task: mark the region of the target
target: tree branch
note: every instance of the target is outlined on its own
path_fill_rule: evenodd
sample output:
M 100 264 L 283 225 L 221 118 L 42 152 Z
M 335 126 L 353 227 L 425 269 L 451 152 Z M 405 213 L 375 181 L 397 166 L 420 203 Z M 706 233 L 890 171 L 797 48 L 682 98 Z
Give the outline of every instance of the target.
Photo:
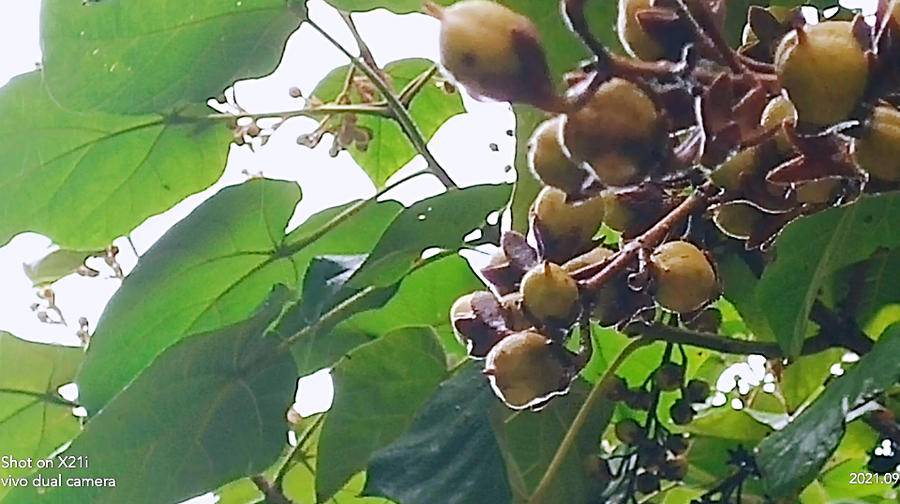
M 708 203 L 709 193 L 713 188 L 707 184 L 696 190 L 669 213 L 643 234 L 624 245 L 620 251 L 614 254 L 604 262 L 588 266 L 574 272 L 573 277 L 579 280 L 583 288 L 590 292 L 595 292 L 601 287 L 621 272 L 635 260 L 641 250 L 654 248 L 662 242 L 670 233 L 675 226 L 679 224 L 692 214 L 705 208 Z
M 528 500 L 528 504 L 540 504 L 544 502 L 544 495 L 549 489 L 585 423 L 591 411 L 603 396 L 605 391 L 609 388 L 617 370 L 633 352 L 654 341 L 650 339 L 639 338 L 630 342 L 619 354 L 616 359 L 606 370 L 603 375 L 594 386 L 585 400 L 567 431 L 551 462 L 534 492 Z
M 429 170 L 447 189 L 456 189 L 456 185 L 430 151 L 422 134 L 411 117 L 408 110 L 397 98 L 387 84 L 375 70 L 371 68 L 351 53 L 341 44 L 315 22 L 309 19 L 308 23 L 326 39 L 347 57 L 372 83 L 384 97 L 391 112 L 403 131 L 409 139 L 418 153 L 425 159 Z
M 391 113 L 385 102 L 366 104 L 327 104 L 288 111 L 247 114 L 216 113 L 205 116 L 206 119 L 215 120 L 232 120 L 240 118 L 262 119 L 269 118 L 280 118 L 285 120 L 295 117 L 309 117 L 314 118 L 334 114 L 347 113 L 392 118 Z
M 701 332 L 662 324 L 651 324 L 638 329 L 641 336 L 652 341 L 663 341 L 703 348 L 729 354 L 744 355 L 758 354 L 770 358 L 784 358 L 785 354 L 777 343 L 740 340 L 721 336 L 717 334 Z M 817 353 L 834 346 L 834 342 L 828 337 L 820 335 L 805 341 L 801 354 L 806 355 Z

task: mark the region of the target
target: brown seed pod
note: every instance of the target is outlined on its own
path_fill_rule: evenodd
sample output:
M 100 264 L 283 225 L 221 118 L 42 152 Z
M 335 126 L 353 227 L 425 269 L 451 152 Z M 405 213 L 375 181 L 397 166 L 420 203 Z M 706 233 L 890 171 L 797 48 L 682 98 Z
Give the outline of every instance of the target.
M 441 21 L 440 42 L 441 64 L 453 78 L 475 96 L 501 101 L 525 102 L 549 110 L 557 110 L 561 108 L 553 90 L 545 55 L 539 39 L 538 31 L 530 19 L 498 3 L 484 0 L 465 0 L 444 8 L 431 2 L 425 4 L 426 11 Z
M 536 128 L 529 142 L 528 155 L 528 164 L 534 175 L 546 185 L 553 186 L 569 194 L 579 194 L 588 179 L 589 173 L 578 164 L 569 159 L 563 150 L 561 139 L 562 116 L 557 116 L 542 123 Z
M 536 331 L 521 331 L 504 338 L 488 354 L 484 372 L 488 376 L 493 389 L 497 396 L 513 409 L 522 409 L 539 405 L 554 396 L 564 394 L 568 389 L 573 376 L 570 356 L 563 349 L 555 347 L 551 340 Z
M 775 65 L 783 85 L 797 110 L 799 121 L 817 127 L 828 126 L 847 119 L 857 106 L 865 91 L 869 76 L 869 62 L 865 52 L 866 48 L 862 47 L 854 34 L 853 23 L 845 21 L 827 21 L 812 25 L 805 25 L 787 34 L 777 48 L 775 56 Z
M 683 241 L 672 241 L 662 245 L 653 252 L 650 259 L 652 273 L 654 280 L 654 297 L 661 306 L 678 313 L 689 313 L 697 310 L 719 295 L 719 288 L 715 271 L 707 256 L 693 244 Z
M 573 322 L 578 313 L 579 305 L 579 292 L 575 280 L 561 267 L 553 263 L 545 262 L 532 268 L 523 278 L 520 289 L 523 299 L 523 303 L 528 313 L 535 318 L 545 324 L 555 327 L 566 327 Z

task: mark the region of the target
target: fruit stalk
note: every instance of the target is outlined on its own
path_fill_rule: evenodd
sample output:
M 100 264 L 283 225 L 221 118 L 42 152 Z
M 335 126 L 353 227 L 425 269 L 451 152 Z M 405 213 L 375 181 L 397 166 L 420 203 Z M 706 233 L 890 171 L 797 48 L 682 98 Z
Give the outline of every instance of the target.
M 673 228 L 685 220 L 692 214 L 703 209 L 708 205 L 713 187 L 707 184 L 696 190 L 669 213 L 643 234 L 627 244 L 617 253 L 612 256 L 606 261 L 583 268 L 573 273 L 573 277 L 581 281 L 581 285 L 584 290 L 590 292 L 595 292 L 627 267 L 635 260 L 642 249 L 651 249 L 656 247 L 669 235 Z

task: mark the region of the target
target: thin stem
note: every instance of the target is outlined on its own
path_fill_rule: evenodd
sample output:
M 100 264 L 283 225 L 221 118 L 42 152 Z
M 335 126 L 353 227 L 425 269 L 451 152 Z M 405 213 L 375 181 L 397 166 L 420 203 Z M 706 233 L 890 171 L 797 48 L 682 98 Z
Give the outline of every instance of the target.
M 737 74 L 745 73 L 746 67 L 744 63 L 731 48 L 728 43 L 706 6 L 695 0 L 676 0 L 676 7 L 682 18 L 688 22 L 698 41 L 710 46 L 718 52 L 731 70 Z
M 341 44 L 315 22 L 311 20 L 307 22 L 326 39 L 347 57 L 372 83 L 382 94 L 393 116 L 416 150 L 426 161 L 429 171 L 438 178 L 445 187 L 449 189 L 457 187 L 438 161 L 432 155 L 422 134 L 411 117 L 407 108 L 403 106 L 383 79 L 371 68 L 351 53 Z
M 610 386 L 617 370 L 633 352 L 653 341 L 649 339 L 639 338 L 629 343 L 619 354 L 614 362 L 609 366 L 600 379 L 591 390 L 575 417 L 535 491 L 528 500 L 529 504 L 544 503 L 543 494 L 549 489 L 573 445 L 596 403 L 601 399 Z
M 379 68 L 374 58 L 373 54 L 358 31 L 350 13 L 346 12 L 340 12 L 341 17 L 350 30 L 355 40 L 362 59 L 364 63 L 374 70 Z
M 233 120 L 239 118 L 249 118 L 255 120 L 269 118 L 274 118 L 289 119 L 295 117 L 319 117 L 326 115 L 345 113 L 351 113 L 361 115 L 367 115 L 383 117 L 392 117 L 390 110 L 384 102 L 379 103 L 363 104 L 327 104 L 288 111 L 247 114 L 216 113 L 205 116 L 206 119 L 213 120 Z
M 688 345 L 730 354 L 741 355 L 759 354 L 769 358 L 782 358 L 786 356 L 777 343 L 740 340 L 721 336 L 716 334 L 697 331 L 661 324 L 652 324 L 639 329 L 641 336 L 651 341 L 664 341 L 671 343 Z M 801 355 L 805 355 L 817 353 L 834 346 L 832 341 L 827 337 L 821 335 L 807 339 L 804 343 Z
M 399 94 L 399 102 L 405 107 L 409 107 L 412 100 L 422 89 L 427 82 L 436 74 L 438 68 L 436 65 L 432 65 L 429 69 L 420 74 L 406 85 Z
M 266 502 L 273 504 L 295 504 L 284 495 L 280 488 L 273 485 L 262 475 L 253 475 L 250 479 L 261 493 L 265 496 Z
M 78 404 L 67 400 L 54 394 L 48 392 L 44 393 L 0 387 L 0 394 L 7 394 L 27 396 L 41 401 L 64 406 L 77 407 Z
M 301 452 L 303 451 L 307 442 L 311 439 L 314 432 L 322 423 L 326 415 L 319 415 L 308 429 L 303 432 L 296 445 L 291 448 L 286 457 L 284 462 L 277 472 L 274 481 L 274 485 L 281 488 L 282 482 L 292 466 L 289 464 L 298 451 Z

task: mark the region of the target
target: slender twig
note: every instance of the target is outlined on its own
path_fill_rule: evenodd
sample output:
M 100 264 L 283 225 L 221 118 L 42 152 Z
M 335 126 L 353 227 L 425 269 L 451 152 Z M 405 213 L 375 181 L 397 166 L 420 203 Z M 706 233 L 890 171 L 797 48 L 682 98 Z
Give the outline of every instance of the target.
M 373 70 L 378 71 L 378 66 L 371 51 L 358 31 L 350 13 L 341 11 L 340 16 L 350 30 L 356 42 L 362 61 Z
M 340 51 L 367 77 L 383 96 L 393 116 L 416 150 L 426 161 L 429 170 L 447 189 L 458 188 L 430 151 L 422 134 L 413 120 L 408 110 L 397 98 L 387 84 L 375 70 L 371 68 L 354 55 L 315 22 L 311 20 L 307 22 L 327 40 Z
M 324 415 L 319 415 L 308 429 L 306 429 L 298 440 L 295 446 L 292 446 L 285 458 L 284 462 L 279 469 L 274 479 L 274 485 L 281 488 L 282 482 L 292 466 L 290 462 L 295 457 L 296 453 L 301 452 L 306 448 L 306 444 L 311 440 L 315 431 L 322 423 L 325 417 Z
M 399 94 L 399 102 L 405 107 L 409 107 L 412 100 L 430 80 L 436 73 L 438 68 L 436 65 L 432 65 L 429 69 L 421 73 L 404 87 Z
M 260 119 L 271 118 L 289 119 L 295 117 L 320 117 L 324 115 L 347 113 L 385 117 L 391 117 L 391 113 L 385 102 L 365 104 L 327 104 L 286 111 L 245 114 L 218 113 L 206 115 L 204 119 L 215 120 L 234 120 L 240 118 Z
M 670 233 L 674 227 L 682 222 L 692 214 L 704 208 L 708 203 L 710 186 L 704 185 L 696 190 L 669 213 L 643 234 L 628 243 L 618 252 L 604 262 L 585 267 L 572 274 L 577 279 L 583 279 L 581 283 L 586 291 L 595 292 L 627 267 L 635 260 L 642 249 L 652 249 L 661 243 Z
M 633 352 L 653 341 L 649 339 L 639 338 L 629 343 L 619 354 L 615 360 L 607 369 L 591 390 L 568 429 L 559 447 L 555 453 L 548 467 L 534 492 L 528 500 L 528 504 L 538 504 L 544 502 L 543 495 L 548 491 L 588 418 L 596 403 L 603 397 L 604 393 L 610 386 L 617 370 Z
M 45 393 L 30 391 L 0 387 L 0 394 L 7 394 L 27 396 L 41 401 L 64 406 L 76 407 L 79 405 L 54 394 L 47 392 Z
M 786 356 L 783 351 L 777 343 L 742 340 L 721 336 L 717 334 L 701 332 L 662 324 L 651 324 L 638 329 L 642 337 L 652 341 L 665 341 L 671 343 L 688 345 L 730 354 L 741 355 L 759 354 L 769 358 L 781 358 Z M 817 353 L 834 346 L 834 342 L 830 338 L 821 335 L 807 339 L 804 343 L 801 355 L 805 355 Z
M 272 484 L 262 475 L 255 475 L 250 478 L 257 488 L 265 497 L 267 503 L 276 504 L 295 504 L 285 496 L 281 489 Z
M 682 18 L 688 22 L 697 40 L 714 48 L 721 56 L 733 73 L 740 74 L 746 72 L 746 66 L 730 46 L 721 31 L 717 26 L 707 6 L 695 0 L 675 0 L 676 8 Z

